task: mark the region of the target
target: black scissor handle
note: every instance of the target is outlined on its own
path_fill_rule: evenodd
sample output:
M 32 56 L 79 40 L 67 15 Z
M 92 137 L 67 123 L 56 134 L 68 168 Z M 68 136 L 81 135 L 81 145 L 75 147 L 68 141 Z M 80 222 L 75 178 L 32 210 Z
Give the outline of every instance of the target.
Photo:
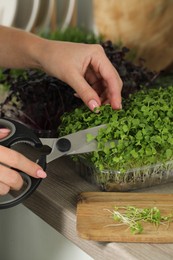
M 2 145 L 9 148 L 18 143 L 27 143 L 37 148 L 42 147 L 42 144 L 39 138 L 28 128 L 24 125 L 14 120 L 9 119 L 5 118 L 0 118 L 0 127 L 6 128 L 10 129 L 10 134 L 6 137 L 2 139 L 0 139 L 0 145 Z M 14 198 L 8 200 L 4 202 L 0 202 L 0 209 L 3 209 L 11 207 L 16 205 L 20 203 L 25 199 L 31 195 L 33 193 L 40 183 L 42 179 L 40 179 L 34 178 L 24 173 L 19 171 L 20 175 L 22 176 L 24 180 L 27 184 L 27 188 L 18 196 Z M 45 171 L 46 165 L 46 155 L 44 154 L 39 157 L 37 162 Z

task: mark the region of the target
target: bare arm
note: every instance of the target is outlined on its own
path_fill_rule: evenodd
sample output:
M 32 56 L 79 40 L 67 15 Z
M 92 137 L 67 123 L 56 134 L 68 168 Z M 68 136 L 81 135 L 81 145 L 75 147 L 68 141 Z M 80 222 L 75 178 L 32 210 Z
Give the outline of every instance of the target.
M 9 68 L 33 68 L 40 69 L 51 75 L 56 77 L 65 82 L 75 90 L 77 94 L 91 110 L 101 105 L 109 102 L 114 109 L 121 109 L 121 96 L 122 82 L 117 72 L 106 56 L 103 49 L 100 45 L 92 44 L 84 44 L 65 42 L 47 40 L 30 33 L 17 29 L 0 26 L 0 67 Z M 6 194 L 11 188 L 18 189 L 22 186 L 23 181 L 18 172 L 4 166 L 5 165 L 21 170 L 36 178 L 45 178 L 46 174 L 39 166 L 22 155 L 10 149 L 0 146 L 0 194 Z M 8 134 L 5 130 L 0 130 L 0 138 L 2 138 Z M 14 158 L 12 160 L 8 158 Z
M 95 106 L 99 106 L 104 103 L 110 103 L 115 110 L 121 108 L 121 94 L 122 82 L 117 72 L 106 56 L 101 46 L 96 44 L 82 44 L 47 40 L 39 37 L 33 34 L 22 31 L 22 30 L 0 26 L 0 67 L 21 68 L 38 68 L 43 70 L 49 74 L 54 76 L 64 81 L 73 88 L 74 88 L 78 95 L 92 111 Z

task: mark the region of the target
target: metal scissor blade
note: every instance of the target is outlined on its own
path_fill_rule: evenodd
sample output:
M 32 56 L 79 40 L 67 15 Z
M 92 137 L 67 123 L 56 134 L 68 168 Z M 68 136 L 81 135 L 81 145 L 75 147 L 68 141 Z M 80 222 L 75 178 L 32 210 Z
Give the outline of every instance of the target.
M 83 146 L 84 147 L 81 147 L 73 151 L 68 153 L 69 155 L 78 154 L 87 153 L 92 152 L 97 150 L 97 144 L 98 144 L 96 140 L 93 140 L 91 141 Z
M 64 155 L 65 153 L 60 152 L 56 147 L 56 144 L 59 138 L 40 138 L 40 142 L 41 141 L 43 145 L 49 146 L 51 149 L 50 155 L 49 153 L 46 157 L 46 162 L 48 163 Z
M 101 125 L 83 130 L 81 130 L 75 133 L 71 134 L 58 138 L 40 138 L 41 142 L 45 145 L 47 145 L 51 147 L 52 148 L 52 152 L 51 153 L 47 155 L 47 163 L 52 161 L 64 155 L 70 154 L 74 154 L 81 153 L 90 152 L 96 150 L 97 146 L 97 142 L 94 140 L 88 143 L 87 140 L 86 135 L 89 134 L 93 135 L 93 137 L 96 137 L 98 133 L 98 132 L 101 128 L 105 128 L 107 125 L 105 124 L 103 125 Z M 57 144 L 60 139 L 61 141 L 63 137 L 64 138 L 70 141 L 71 145 L 71 148 L 67 151 L 63 151 L 63 152 L 58 149 Z
M 43 145 L 47 145 L 52 148 L 52 147 L 55 145 L 53 144 L 57 142 L 57 138 L 39 138 Z

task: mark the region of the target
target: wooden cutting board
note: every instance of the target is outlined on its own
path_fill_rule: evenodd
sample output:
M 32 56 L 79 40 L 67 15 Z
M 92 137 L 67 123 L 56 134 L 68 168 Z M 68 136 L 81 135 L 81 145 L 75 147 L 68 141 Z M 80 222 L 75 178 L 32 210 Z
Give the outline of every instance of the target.
M 112 242 L 132 242 L 155 243 L 173 243 L 173 222 L 168 225 L 161 225 L 157 228 L 152 224 L 148 223 L 142 224 L 144 229 L 142 233 L 133 235 L 129 229 L 126 225 L 115 225 L 116 222 L 112 219 L 112 216 L 109 210 L 113 210 L 115 206 L 119 207 L 126 206 L 134 206 L 138 208 L 148 208 L 157 207 L 161 211 L 161 215 L 167 215 L 173 212 L 173 194 L 147 194 L 141 193 L 101 192 L 84 192 L 79 195 L 77 207 L 77 231 L 79 236 L 84 239 L 97 241 Z

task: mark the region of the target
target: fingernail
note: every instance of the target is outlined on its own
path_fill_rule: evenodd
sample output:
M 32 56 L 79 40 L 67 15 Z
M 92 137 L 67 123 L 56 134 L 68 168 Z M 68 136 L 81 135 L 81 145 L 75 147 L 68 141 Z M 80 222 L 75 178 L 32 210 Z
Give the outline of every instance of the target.
M 121 103 L 117 103 L 116 105 L 116 109 L 122 109 L 122 104 Z
M 38 176 L 36 177 L 42 178 L 46 178 L 47 176 L 46 172 L 45 172 L 41 169 L 39 169 L 36 174 Z
M 99 113 L 99 109 L 97 110 L 95 109 L 100 107 L 99 106 L 98 103 L 94 100 L 90 100 L 88 103 L 88 105 L 91 110 L 97 113 L 98 111 Z M 96 111 L 94 111 L 94 110 L 95 110 Z
M 122 109 L 122 104 L 120 103 L 119 105 L 119 109 Z
M 74 93 L 74 95 L 75 97 L 80 98 L 80 96 L 76 93 Z
M 0 133 L 9 133 L 11 130 L 7 128 L 1 128 L 0 131 Z

